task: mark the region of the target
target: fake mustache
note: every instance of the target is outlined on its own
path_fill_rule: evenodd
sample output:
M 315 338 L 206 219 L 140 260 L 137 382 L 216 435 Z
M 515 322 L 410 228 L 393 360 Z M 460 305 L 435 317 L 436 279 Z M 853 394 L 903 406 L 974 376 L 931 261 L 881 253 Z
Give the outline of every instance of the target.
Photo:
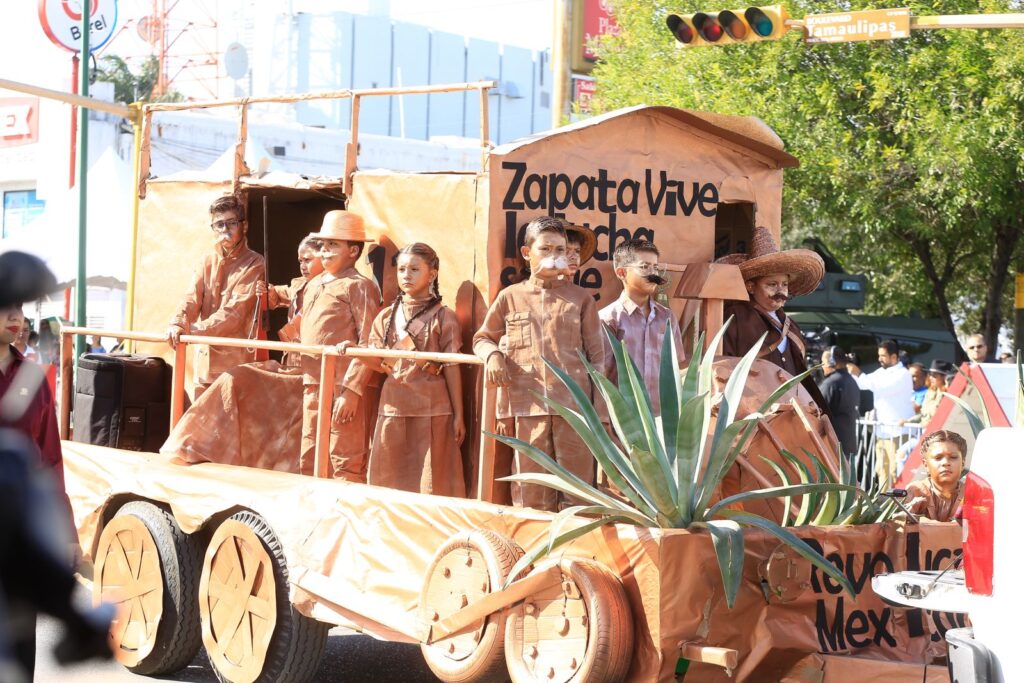
M 650 274 L 643 277 L 648 282 L 655 284 L 659 286 L 664 285 L 668 283 L 667 279 L 659 275 L 655 274 Z
M 776 294 L 769 297 L 773 301 L 777 301 L 785 303 L 792 298 L 788 295 L 784 294 Z

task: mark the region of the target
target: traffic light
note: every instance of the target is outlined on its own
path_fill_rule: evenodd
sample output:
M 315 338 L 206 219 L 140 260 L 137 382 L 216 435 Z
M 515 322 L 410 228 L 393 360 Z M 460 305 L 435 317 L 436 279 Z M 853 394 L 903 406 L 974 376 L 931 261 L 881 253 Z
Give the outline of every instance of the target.
M 668 15 L 666 22 L 669 29 L 677 41 L 684 47 L 690 47 L 739 43 L 748 43 L 766 40 L 778 40 L 790 29 L 785 25 L 789 16 L 784 6 L 778 5 L 732 10 L 725 10 L 714 13 L 699 12 L 689 15 Z

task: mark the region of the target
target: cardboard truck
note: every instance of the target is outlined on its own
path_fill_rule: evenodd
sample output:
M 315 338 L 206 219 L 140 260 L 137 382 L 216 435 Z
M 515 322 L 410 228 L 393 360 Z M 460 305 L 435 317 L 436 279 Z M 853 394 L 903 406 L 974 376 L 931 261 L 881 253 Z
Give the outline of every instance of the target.
M 923 614 L 897 615 L 871 592 L 869 578 L 878 571 L 930 566 L 960 548 L 956 525 L 906 526 L 896 524 L 794 529 L 851 578 L 855 597 L 766 534 L 747 532 L 743 583 L 733 609 L 726 606 L 711 539 L 706 533 L 612 525 L 588 533 L 504 586 L 520 553 L 545 541 L 553 515 L 506 505 L 495 477 L 508 461 L 483 434 L 491 418 L 477 358 L 455 353 L 441 360 L 462 364 L 472 424 L 464 455 L 475 499 L 446 498 L 295 474 L 293 451 L 239 446 L 221 457 L 190 458 L 184 449 L 150 454 L 64 441 L 66 477 L 88 576 L 96 598 L 116 602 L 122 610 L 110 637 L 120 662 L 137 673 L 171 673 L 204 647 L 219 679 L 231 681 L 303 681 L 314 677 L 329 625 L 344 625 L 383 639 L 419 644 L 433 671 L 444 681 L 724 681 L 919 680 L 936 631 Z M 515 253 L 523 225 L 536 214 L 559 214 L 598 233 L 598 255 L 579 272 L 579 282 L 604 305 L 617 294 L 609 258 L 617 241 L 634 236 L 654 240 L 671 269 L 670 303 L 686 329 L 716 330 L 724 299 L 747 297 L 737 268 L 711 264 L 718 254 L 745 250 L 755 223 L 780 235 L 783 171 L 798 164 L 771 129 L 759 120 L 645 105 L 618 111 L 493 149 L 486 144 L 486 83 L 454 86 L 472 96 L 482 92 L 482 170 L 478 173 L 395 173 L 358 170 L 358 99 L 393 91 L 350 91 L 312 96 L 354 97 L 353 135 L 342 178 L 318 178 L 252 173 L 243 162 L 247 106 L 257 101 L 145 105 L 137 110 L 140 197 L 131 310 L 133 331 L 102 334 L 132 338 L 139 352 L 163 355 L 173 363 L 172 424 L 185 420 L 187 346 L 214 344 L 297 350 L 322 356 L 328 373 L 337 349 L 188 336 L 174 353 L 159 340 L 192 268 L 208 248 L 207 206 L 218 195 L 234 191 L 249 204 L 250 246 L 271 256 L 270 281 L 288 281 L 298 239 L 318 226 L 324 210 L 345 207 L 364 216 L 377 241 L 359 267 L 379 281 L 386 301 L 395 293 L 392 256 L 410 240 L 426 241 L 439 251 L 441 293 L 457 312 L 467 343 L 497 291 L 523 276 Z M 145 157 L 154 116 L 171 107 L 240 105 L 239 154 L 233 178 L 149 178 Z M 828 449 L 835 442 L 826 419 L 804 420 L 808 398 L 797 390 L 774 410 L 756 448 Z M 90 329 L 64 329 L 61 427 L 67 440 L 74 365 L 69 339 Z M 752 388 L 751 402 L 777 383 L 778 367 L 758 366 L 763 388 Z M 316 473 L 326 475 L 326 411 L 322 411 Z M 766 473 L 753 467 L 758 451 L 735 481 L 761 483 Z M 267 240 L 258 224 L 267 198 Z M 354 350 L 382 356 L 397 351 Z

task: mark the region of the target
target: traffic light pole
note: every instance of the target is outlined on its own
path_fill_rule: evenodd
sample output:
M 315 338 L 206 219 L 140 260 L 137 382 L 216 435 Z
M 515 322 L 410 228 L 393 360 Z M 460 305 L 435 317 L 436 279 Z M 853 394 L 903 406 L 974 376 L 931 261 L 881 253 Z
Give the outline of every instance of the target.
M 963 29 L 1024 29 L 1024 14 L 1006 13 L 1004 14 L 945 15 L 910 16 L 910 30 Z M 806 26 L 804 19 L 787 19 L 785 23 L 786 27 L 792 29 L 802 29 Z

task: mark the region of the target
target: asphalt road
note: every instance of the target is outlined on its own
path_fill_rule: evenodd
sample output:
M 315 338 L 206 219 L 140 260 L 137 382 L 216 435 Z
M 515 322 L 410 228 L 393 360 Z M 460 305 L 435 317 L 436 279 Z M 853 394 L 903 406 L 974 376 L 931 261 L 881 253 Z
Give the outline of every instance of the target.
M 417 646 L 383 642 L 339 628 L 330 630 L 325 653 L 315 682 L 322 683 L 345 681 L 349 683 L 429 683 L 437 680 L 426 666 Z M 197 683 L 218 683 L 216 678 L 202 650 L 187 668 L 171 676 L 151 677 L 132 674 L 112 660 L 105 662 L 89 662 L 66 668 L 58 667 L 51 654 L 60 634 L 60 623 L 45 617 L 40 617 L 37 632 L 37 659 L 35 682 L 40 683 L 124 683 L 146 681 L 177 681 Z

